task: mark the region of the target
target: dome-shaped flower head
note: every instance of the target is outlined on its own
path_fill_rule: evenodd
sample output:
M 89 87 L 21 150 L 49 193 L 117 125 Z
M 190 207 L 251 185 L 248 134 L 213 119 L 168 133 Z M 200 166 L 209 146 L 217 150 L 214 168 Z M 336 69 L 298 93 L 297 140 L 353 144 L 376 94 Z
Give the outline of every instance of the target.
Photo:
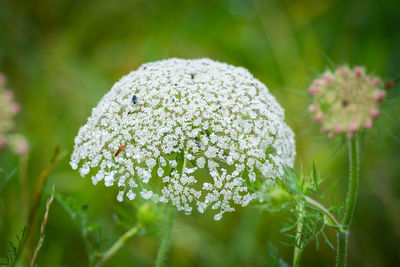
M 373 120 L 377 118 L 380 114 L 379 107 L 383 100 L 386 92 L 380 88 L 380 82 L 379 78 L 370 76 L 366 74 L 364 69 L 356 66 L 353 70 L 345 66 L 337 68 L 334 72 L 330 71 L 325 72 L 320 78 L 315 79 L 309 90 L 313 97 L 313 101 L 309 108 L 309 112 L 313 115 L 315 120 L 320 122 L 322 132 L 326 132 L 331 139 L 336 134 L 346 133 L 350 139 L 355 132 L 364 129 L 370 129 L 373 125 Z
M 18 113 L 20 108 L 18 104 L 13 100 L 14 96 L 12 91 L 8 89 L 5 89 L 6 81 L 4 74 L 0 73 L 0 147 L 4 147 L 8 141 L 6 136 L 14 127 L 14 116 Z
M 81 128 L 75 140 L 75 147 L 71 159 L 72 169 L 79 169 L 81 176 L 91 175 L 94 184 L 103 181 L 106 186 L 116 185 L 120 189 L 117 199 L 121 202 L 125 196 L 129 199 L 134 199 L 136 195 L 158 202 L 170 202 L 179 209 L 188 214 L 196 207 L 201 214 L 209 207 L 218 211 L 214 218 L 219 220 L 224 212 L 233 211 L 234 204 L 246 206 L 256 195 L 249 193 L 246 183 L 254 183 L 257 179 L 272 180 L 282 175 L 284 166 L 292 166 L 295 155 L 294 134 L 284 121 L 284 111 L 264 85 L 250 74 L 246 69 L 206 59 L 189 60 L 177 59 L 170 59 L 142 65 L 138 70 L 130 73 L 117 82 L 93 110 L 86 125 Z

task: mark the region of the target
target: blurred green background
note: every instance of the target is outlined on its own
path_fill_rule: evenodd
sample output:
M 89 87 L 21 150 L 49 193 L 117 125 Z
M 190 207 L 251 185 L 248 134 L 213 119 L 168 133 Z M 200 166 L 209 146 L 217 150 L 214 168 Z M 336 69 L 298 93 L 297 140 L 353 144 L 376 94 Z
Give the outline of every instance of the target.
M 301 166 L 308 174 L 315 159 L 327 189 L 338 178 L 338 184 L 332 193 L 339 201 L 344 198 L 347 185 L 347 157 L 346 146 L 341 146 L 339 141 L 326 141 L 305 112 L 310 100 L 306 93 L 310 81 L 332 64 L 366 65 L 368 71 L 387 79 L 396 79 L 400 73 L 400 2 L 396 0 L 299 0 L 270 1 L 224 0 L 181 0 L 139 1 L 105 0 L 73 1 L 62 0 L 0 0 L 0 72 L 7 74 L 9 87 L 14 90 L 23 111 L 17 116 L 18 130 L 28 138 L 31 144 L 28 173 L 31 191 L 40 172 L 47 165 L 56 144 L 60 144 L 62 150 L 72 151 L 74 137 L 100 99 L 120 77 L 146 62 L 171 57 L 195 58 L 206 57 L 244 67 L 265 83 L 285 109 L 287 121 L 297 135 L 297 169 Z M 400 266 L 400 127 L 399 85 L 389 91 L 387 104 L 377 126 L 366 137 L 363 142 L 360 191 L 350 239 L 349 266 Z M 274 243 L 282 258 L 291 263 L 293 248 L 282 244 L 289 241 L 280 231 L 290 214 L 261 212 L 248 206 L 225 216 L 221 222 L 215 222 L 211 216 L 195 214 L 188 216 L 179 214 L 174 232 L 174 239 L 167 263 L 171 266 L 268 266 L 268 242 Z M 89 178 L 83 179 L 68 164 L 68 156 L 56 168 L 49 179 L 49 184 L 55 184 L 57 190 L 74 197 L 79 205 L 88 205 L 89 218 L 103 226 L 104 249 L 126 230 L 115 222 L 115 207 L 127 206 L 116 201 L 117 190 L 106 190 L 103 184 L 93 186 Z M 55 202 L 51 208 L 45 241 L 38 258 L 38 266 L 87 266 L 88 262 L 83 241 L 76 226 L 60 204 Z M 19 182 L 17 174 L 0 193 L 4 210 L 0 214 L 0 255 L 7 250 L 7 239 L 15 240 L 15 235 L 25 224 L 23 211 L 27 207 L 21 207 Z M 107 266 L 152 266 L 158 247 L 158 239 L 152 235 L 133 238 L 110 262 Z M 313 242 L 305 251 L 301 266 L 334 266 L 336 252 L 320 239 L 319 250 Z M 19 165 L 19 158 L 7 150 L 0 150 L 0 166 L 9 172 Z M 334 231 L 327 231 L 331 243 L 336 243 Z M 43 200 L 39 217 L 40 221 L 43 213 Z

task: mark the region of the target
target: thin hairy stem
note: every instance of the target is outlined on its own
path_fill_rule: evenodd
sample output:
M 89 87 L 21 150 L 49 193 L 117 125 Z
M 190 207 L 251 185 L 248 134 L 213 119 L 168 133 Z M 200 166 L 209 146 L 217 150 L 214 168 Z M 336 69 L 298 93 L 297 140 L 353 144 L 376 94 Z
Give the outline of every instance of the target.
M 344 218 L 342 224 L 343 232 L 338 232 L 338 239 L 337 260 L 336 267 L 343 267 L 346 265 L 346 261 L 348 242 L 349 228 L 351 223 L 355 208 L 358 189 L 359 183 L 359 169 L 360 165 L 359 160 L 359 138 L 357 134 L 351 139 L 349 141 L 349 152 L 350 170 L 349 185 L 345 208 L 345 213 Z
M 296 246 L 294 251 L 293 266 L 293 267 L 297 267 L 300 266 L 300 262 L 303 251 L 303 248 L 301 244 L 301 237 L 303 225 L 303 219 L 305 211 L 304 208 L 304 202 L 302 201 L 301 200 L 297 207 L 299 216 L 298 217 L 297 225 L 296 240 Z
M 333 223 L 333 227 L 335 227 L 338 231 L 343 232 L 342 226 L 337 220 L 333 214 L 325 207 L 322 204 L 307 196 L 305 196 L 304 199 L 308 205 L 309 205 L 317 209 L 327 216 L 332 222 Z
M 166 257 L 170 244 L 173 225 L 175 214 L 175 209 L 171 204 L 168 208 L 167 213 L 167 219 L 165 223 L 164 234 L 161 241 L 160 247 L 155 264 L 156 267 L 160 267 L 164 265 Z
M 137 225 L 134 226 L 119 238 L 107 251 L 102 257 L 99 262 L 94 266 L 96 267 L 100 267 L 104 265 L 123 245 L 131 238 L 133 237 L 140 231 L 141 227 L 138 223 Z

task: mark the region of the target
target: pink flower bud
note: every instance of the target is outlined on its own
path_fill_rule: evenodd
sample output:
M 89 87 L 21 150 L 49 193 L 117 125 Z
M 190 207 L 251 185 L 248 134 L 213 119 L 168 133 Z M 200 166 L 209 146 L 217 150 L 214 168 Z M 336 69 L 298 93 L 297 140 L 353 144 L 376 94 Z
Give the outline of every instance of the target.
M 368 120 L 366 124 L 365 123 L 365 127 L 368 129 L 371 129 L 373 127 L 373 123 L 372 120 Z
M 330 132 L 328 135 L 328 138 L 331 139 L 334 137 L 334 133 Z
M 374 78 L 372 82 L 372 86 L 374 86 L 375 87 L 379 85 L 380 81 L 380 79 L 376 77 L 377 78 Z
M 320 113 L 319 113 L 315 116 L 315 120 L 319 122 L 321 122 L 323 118 L 323 115 Z
M 356 67 L 354 70 L 355 75 L 360 76 L 362 74 L 362 70 L 361 67 Z
M 325 133 L 329 131 L 328 127 L 324 126 L 321 128 L 321 130 L 324 134 Z
M 337 133 L 341 133 L 343 130 L 343 126 L 339 124 L 337 126 L 336 124 L 335 131 Z
M 322 78 L 325 83 L 329 83 L 330 81 L 330 77 L 328 75 L 324 75 L 323 78 Z
M 310 94 L 315 95 L 317 93 L 318 89 L 316 86 L 311 86 L 309 89 L 309 93 L 312 93 Z
M 381 103 L 382 103 L 385 96 L 385 91 L 383 90 L 379 90 L 374 94 L 374 98 L 376 102 Z
M 376 118 L 380 116 L 380 111 L 377 109 L 373 109 L 370 111 L 370 115 L 375 118 Z
M 350 123 L 348 127 L 348 130 L 351 132 L 356 132 L 358 129 L 358 125 L 355 123 Z

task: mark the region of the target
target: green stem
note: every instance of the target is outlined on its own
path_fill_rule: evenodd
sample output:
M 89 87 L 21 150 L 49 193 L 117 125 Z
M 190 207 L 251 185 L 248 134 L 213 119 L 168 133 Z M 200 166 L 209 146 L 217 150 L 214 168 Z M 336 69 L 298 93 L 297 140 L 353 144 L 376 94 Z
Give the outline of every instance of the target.
M 102 257 L 100 261 L 94 266 L 96 267 L 100 267 L 104 265 L 104 263 L 110 259 L 126 242 L 128 240 L 137 234 L 141 228 L 142 227 L 138 224 L 133 227 L 118 239 Z
M 324 214 L 332 221 L 333 225 L 333 227 L 337 228 L 339 232 L 343 232 L 342 226 L 341 225 L 330 211 L 320 203 L 311 198 L 307 196 L 305 196 L 304 199 L 306 202 L 306 203 L 322 212 Z
M 164 265 L 166 257 L 166 255 L 168 251 L 171 239 L 171 236 L 173 225 L 175 214 L 175 208 L 171 205 L 170 205 L 167 212 L 167 220 L 165 224 L 164 232 L 164 236 L 162 238 L 160 246 L 155 264 L 156 267 L 160 267 Z
M 336 266 L 345 266 L 346 260 L 346 254 L 348 238 L 348 233 L 346 232 L 337 232 L 337 240 L 338 244 L 337 253 L 337 259 Z
M 345 213 L 344 218 L 342 224 L 343 232 L 338 232 L 338 245 L 337 260 L 336 267 L 344 267 L 346 264 L 346 258 L 348 242 L 349 229 L 352 219 L 354 213 L 359 182 L 359 171 L 360 167 L 359 158 L 359 138 L 357 133 L 353 138 L 349 140 L 349 152 L 350 170 L 349 185 L 345 208 Z
M 299 215 L 297 224 L 296 241 L 296 246 L 294 251 L 293 266 L 293 267 L 297 267 L 300 266 L 300 262 L 303 251 L 303 250 L 300 240 L 301 242 L 301 236 L 303 225 L 303 219 L 305 210 L 304 209 L 304 203 L 302 200 L 298 205 L 298 211 Z

